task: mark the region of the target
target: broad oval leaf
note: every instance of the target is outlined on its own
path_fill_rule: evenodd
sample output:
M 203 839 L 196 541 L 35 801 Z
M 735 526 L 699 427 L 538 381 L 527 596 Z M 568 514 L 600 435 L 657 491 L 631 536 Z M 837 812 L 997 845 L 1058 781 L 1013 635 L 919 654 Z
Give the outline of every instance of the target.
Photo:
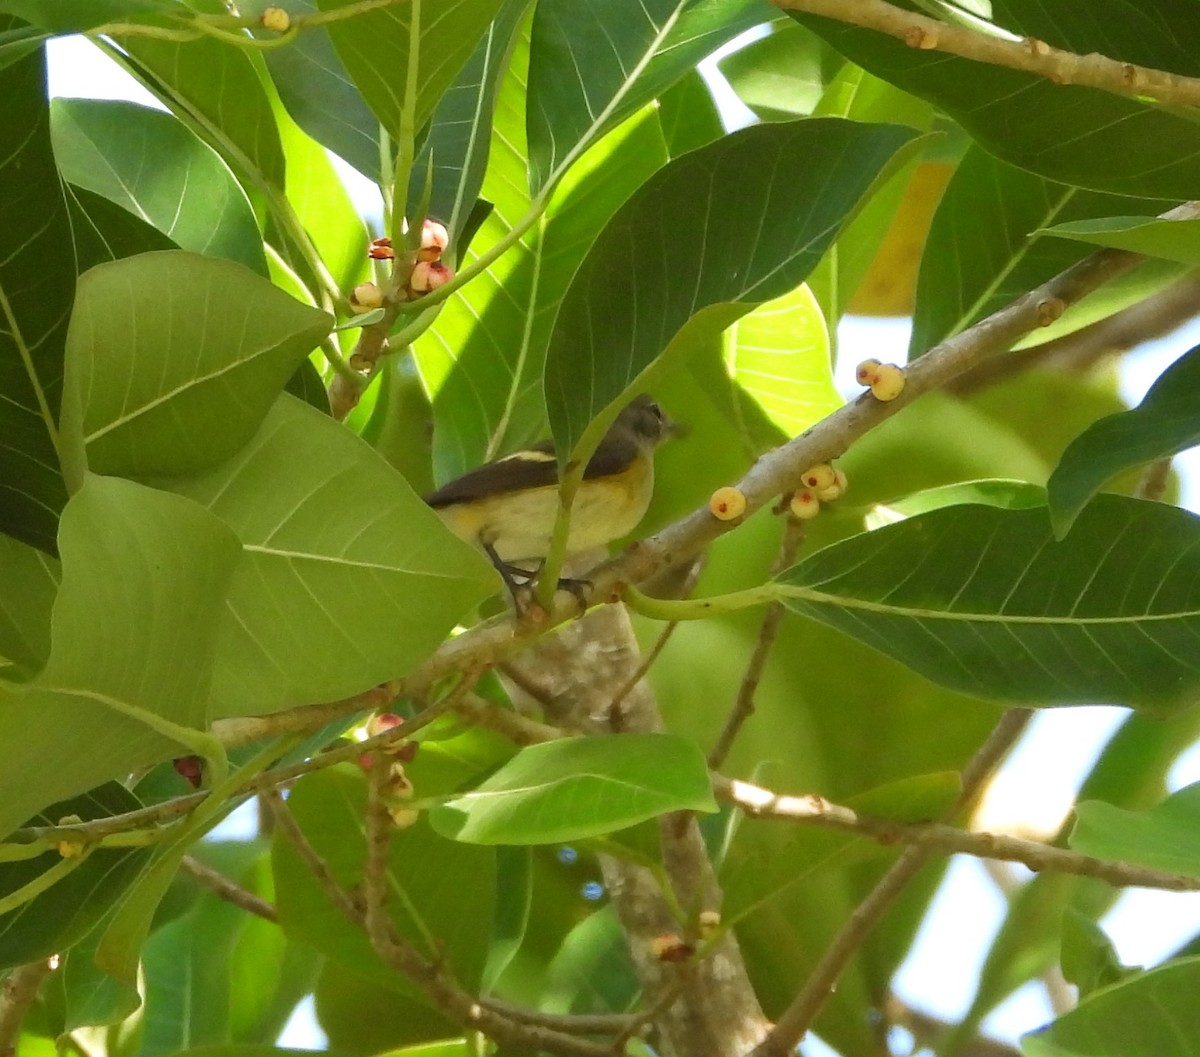
M 1200 1036 L 1200 1004 L 1194 999 L 1200 986 L 1200 957 L 1178 960 L 1139 975 L 1123 983 L 1097 992 L 1041 1031 L 1022 1036 L 1021 1047 L 1027 1057 L 1107 1057 L 1119 1053 L 1121 1057 L 1195 1057 Z
M 236 537 L 218 519 L 189 500 L 117 478 L 88 476 L 63 512 L 59 541 L 62 558 L 62 581 L 53 608 L 50 658 L 34 681 L 0 692 L 0 773 L 38 775 L 37 782 L 9 782 L 0 805 L 0 836 L 44 806 L 142 766 L 188 750 L 156 724 L 157 719 L 198 730 L 207 727 L 207 700 L 219 624 L 230 576 L 240 553 Z M 70 731 L 70 746 L 64 746 L 64 731 Z
M 496 591 L 495 573 L 480 553 L 451 535 L 432 511 L 376 452 L 332 418 L 286 394 L 277 399 L 255 437 L 230 461 L 199 477 L 169 483 L 228 522 L 243 543 L 244 555 L 233 578 L 213 683 L 214 708 L 224 715 L 264 714 L 295 705 L 347 696 L 410 671 L 439 645 L 465 612 Z
M 0 917 L 0 968 L 10 968 L 63 952 L 87 934 L 106 913 L 140 871 L 151 854 L 150 847 L 97 849 L 77 868 L 34 899 Z M 25 823 L 30 826 L 56 826 L 63 817 L 74 815 L 85 821 L 114 816 L 141 808 L 139 799 L 117 782 L 112 780 L 84 794 L 49 806 Z M 33 859 L 16 862 L 0 862 L 0 895 L 9 895 L 62 860 L 57 850 L 50 850 Z
M 54 34 L 61 34 L 85 31 L 112 21 L 167 25 L 189 18 L 190 12 L 170 0 L 0 0 L 0 12 L 13 14 Z
M 1056 533 L 1060 538 L 1068 532 L 1082 508 L 1105 483 L 1123 470 L 1154 460 L 1166 458 L 1200 443 L 1200 345 L 1178 359 L 1159 376 L 1136 409 L 1102 418 L 1076 438 L 1064 453 L 1047 484 L 1050 510 Z
M 142 254 L 99 266 L 82 278 L 68 336 L 68 406 L 86 447 L 89 468 L 97 472 L 136 476 L 180 474 L 204 469 L 230 456 L 251 437 L 276 396 L 303 359 L 330 330 L 330 316 L 297 301 L 238 264 L 176 251 Z
M 51 108 L 54 154 L 65 179 L 112 201 L 152 224 L 185 250 L 240 262 L 264 276 L 267 271 L 260 232 L 247 197 L 219 156 L 173 117 L 157 110 L 124 101 L 56 99 Z
M 60 409 L 67 320 L 74 292 L 75 266 L 67 207 L 51 148 L 48 114 L 43 88 L 45 65 L 40 52 L 0 69 L 0 141 L 10 145 L 0 156 L 0 229 L 5 249 L 0 255 L 0 302 L 5 306 L 0 331 L 0 474 L 0 531 L 53 554 L 59 514 L 68 499 L 59 466 L 57 421 Z
M 1069 541 L 1055 543 L 1045 509 L 1005 510 L 987 506 L 950 506 L 825 548 L 781 575 L 786 604 L 796 612 L 828 624 L 905 663 L 939 684 L 987 698 L 1030 706 L 1081 703 L 1114 703 L 1163 711 L 1189 706 L 1200 696 L 1200 657 L 1195 648 L 1200 631 L 1200 519 L 1176 508 L 1115 496 L 1103 496 L 1086 509 Z
M 430 820 L 437 831 L 462 842 L 485 844 L 546 844 L 602 836 L 668 812 L 683 810 L 706 812 L 716 811 L 703 756 L 692 741 L 664 734 L 625 734 L 565 739 L 524 748 L 498 771 L 473 790 L 431 810 Z
M 1194 839 L 1200 819 L 1200 782 L 1180 790 L 1146 811 L 1132 811 L 1097 800 L 1084 801 L 1076 806 L 1076 820 L 1070 836 L 1070 846 L 1083 854 L 1133 863 L 1160 870 L 1200 877 L 1200 849 Z
M 548 348 L 545 376 L 546 402 L 559 452 L 571 453 L 589 425 L 606 407 L 611 417 L 592 426 L 595 433 L 616 415 L 615 400 L 654 365 L 661 367 L 690 351 L 699 340 L 722 330 L 753 307 L 795 288 L 805 277 L 875 185 L 909 155 L 916 132 L 896 126 L 859 124 L 835 118 L 750 127 L 672 161 L 642 186 L 605 227 L 576 274 L 562 302 Z

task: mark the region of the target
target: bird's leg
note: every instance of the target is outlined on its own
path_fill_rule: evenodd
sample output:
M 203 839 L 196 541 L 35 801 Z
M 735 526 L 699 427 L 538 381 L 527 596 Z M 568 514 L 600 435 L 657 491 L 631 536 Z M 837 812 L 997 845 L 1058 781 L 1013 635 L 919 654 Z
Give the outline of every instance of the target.
M 532 587 L 544 565 L 544 561 L 539 561 L 536 567 L 531 570 L 503 561 L 490 543 L 481 541 L 483 548 L 504 581 L 509 591 L 518 614 L 522 614 L 527 610 Z M 556 588 L 570 593 L 578 603 L 582 614 L 586 609 L 586 590 L 592 587 L 591 581 L 571 578 L 559 578 Z

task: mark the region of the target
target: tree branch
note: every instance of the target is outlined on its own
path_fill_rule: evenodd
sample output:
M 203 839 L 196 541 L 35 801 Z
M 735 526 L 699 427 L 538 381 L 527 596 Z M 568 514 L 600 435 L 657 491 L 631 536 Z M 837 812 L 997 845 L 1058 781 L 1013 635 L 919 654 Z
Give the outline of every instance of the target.
M 1144 342 L 1167 335 L 1200 313 L 1200 275 L 1189 274 L 1145 299 L 1071 333 L 1034 346 L 1016 351 L 1002 358 L 988 360 L 956 379 L 946 389 L 960 395 L 966 395 L 1001 381 L 1010 376 L 1038 367 L 1075 371 L 1086 370 L 1106 357 L 1123 353 Z
M 936 50 L 979 62 L 1035 74 L 1059 84 L 1086 86 L 1130 98 L 1149 97 L 1167 105 L 1200 106 L 1200 79 L 1127 63 L 1097 54 L 1081 55 L 1056 48 L 1034 38 L 1018 38 L 1002 29 L 993 34 L 942 21 L 877 0 L 771 0 L 780 9 L 805 12 L 884 33 L 920 50 Z
M 755 647 L 738 690 L 734 705 L 718 738 L 708 756 L 708 766 L 714 770 L 719 769 L 726 759 L 741 728 L 755 710 L 754 699 L 771 650 L 777 637 L 779 628 L 786 610 L 782 602 L 776 600 L 767 606 L 761 621 Z M 804 536 L 804 522 L 788 515 L 785 519 L 780 549 L 771 569 L 772 577 L 792 566 Z
M 181 868 L 222 899 L 268 921 L 278 923 L 278 914 L 276 906 L 238 885 L 229 878 L 192 856 L 188 855 L 181 860 Z
M 795 796 L 780 794 L 740 781 L 718 777 L 713 784 L 717 796 L 755 818 L 792 821 L 871 838 L 882 844 L 901 844 L 924 847 L 944 854 L 966 854 L 981 858 L 1021 863 L 1035 872 L 1050 871 L 1098 878 L 1116 886 L 1128 886 L 1177 891 L 1200 891 L 1200 878 L 1090 856 L 1044 843 L 987 832 L 969 832 L 941 822 L 911 823 L 862 815 L 850 808 L 830 802 L 817 795 Z
M 788 1057 L 804 1036 L 824 1005 L 849 961 L 908 884 L 933 857 L 933 849 L 918 845 L 907 847 L 855 910 L 822 956 L 809 978 L 766 1037 L 751 1053 L 750 1057 Z M 1027 709 L 1010 709 L 1001 718 L 988 738 L 963 770 L 961 794 L 950 816 L 970 808 L 981 793 L 987 778 L 1021 735 L 1033 713 Z

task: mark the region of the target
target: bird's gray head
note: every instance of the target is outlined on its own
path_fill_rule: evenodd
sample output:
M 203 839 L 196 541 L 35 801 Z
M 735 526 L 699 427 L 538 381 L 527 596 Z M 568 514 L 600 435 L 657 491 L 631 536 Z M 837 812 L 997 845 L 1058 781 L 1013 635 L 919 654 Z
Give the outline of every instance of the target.
M 628 431 L 640 444 L 653 446 L 666 439 L 675 431 L 675 425 L 668 417 L 656 401 L 646 394 L 642 394 L 635 397 L 620 413 L 614 424 L 614 430 Z

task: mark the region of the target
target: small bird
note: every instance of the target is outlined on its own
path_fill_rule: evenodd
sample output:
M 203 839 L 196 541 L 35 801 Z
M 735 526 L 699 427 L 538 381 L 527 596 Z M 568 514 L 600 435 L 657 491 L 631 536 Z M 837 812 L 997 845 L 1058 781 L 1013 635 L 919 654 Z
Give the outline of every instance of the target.
M 535 573 L 514 563 L 539 563 L 547 555 L 558 508 L 558 466 L 553 441 L 547 441 L 483 465 L 444 485 L 424 499 L 458 537 L 483 548 L 516 598 L 515 576 L 528 582 Z M 566 550 L 568 555 L 604 545 L 634 530 L 650 503 L 654 482 L 653 457 L 656 446 L 675 429 L 658 404 L 647 395 L 638 395 L 622 410 L 590 458 L 574 500 Z

